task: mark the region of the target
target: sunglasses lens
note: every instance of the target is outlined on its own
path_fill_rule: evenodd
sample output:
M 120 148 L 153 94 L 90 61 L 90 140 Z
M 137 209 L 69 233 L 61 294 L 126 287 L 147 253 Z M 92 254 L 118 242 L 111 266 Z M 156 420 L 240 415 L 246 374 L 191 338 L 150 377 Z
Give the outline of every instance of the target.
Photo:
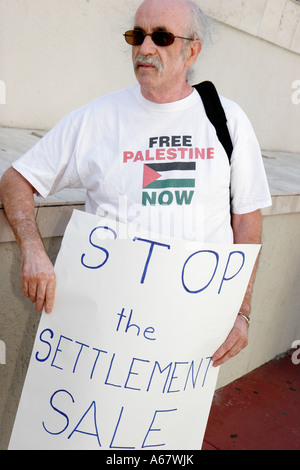
M 160 47 L 170 46 L 174 43 L 175 37 L 172 33 L 167 32 L 163 31 L 157 31 L 151 34 L 152 39 L 155 44 Z M 145 38 L 144 32 L 139 30 L 128 30 L 124 35 L 125 39 L 127 43 L 133 46 L 138 46 L 142 44 Z
M 174 42 L 175 38 L 173 34 L 163 31 L 157 31 L 152 34 L 152 39 L 154 43 L 158 46 L 163 47 L 172 45 Z
M 144 40 L 144 34 L 142 31 L 136 30 L 130 30 L 125 33 L 124 36 L 127 43 L 133 46 L 137 46 L 142 44 Z

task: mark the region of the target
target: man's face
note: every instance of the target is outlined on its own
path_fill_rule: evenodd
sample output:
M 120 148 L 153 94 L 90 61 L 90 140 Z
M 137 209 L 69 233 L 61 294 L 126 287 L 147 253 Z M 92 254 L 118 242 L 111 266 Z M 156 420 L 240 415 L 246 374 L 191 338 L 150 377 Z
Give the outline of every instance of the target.
M 150 36 L 146 36 L 142 45 L 138 46 L 133 46 L 132 55 L 136 77 L 141 86 L 142 91 L 151 90 L 161 91 L 171 88 L 173 84 L 186 80 L 187 66 L 184 53 L 185 47 L 189 46 L 185 40 L 176 38 L 172 45 L 166 47 L 162 47 L 155 45 Z M 181 36 L 186 37 L 186 31 L 183 25 L 187 15 L 187 7 L 180 2 L 167 0 L 148 0 L 141 5 L 136 14 L 134 28 L 142 30 L 146 34 L 152 33 L 159 30 L 170 32 L 177 36 Z M 143 58 L 148 58 L 149 63 L 143 63 Z

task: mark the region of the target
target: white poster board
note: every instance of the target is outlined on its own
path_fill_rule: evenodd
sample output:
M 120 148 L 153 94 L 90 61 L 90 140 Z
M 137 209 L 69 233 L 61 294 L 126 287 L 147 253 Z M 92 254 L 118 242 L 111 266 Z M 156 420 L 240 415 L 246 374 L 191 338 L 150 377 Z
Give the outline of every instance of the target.
M 212 367 L 211 357 L 230 332 L 242 301 L 260 246 L 256 245 L 211 245 L 179 240 L 160 240 L 152 237 L 124 236 L 124 226 L 102 220 L 96 216 L 74 211 L 64 237 L 55 267 L 57 278 L 57 289 L 54 309 L 51 315 L 42 315 L 10 443 L 9 449 L 67 449 L 132 450 L 201 449 L 219 368 Z

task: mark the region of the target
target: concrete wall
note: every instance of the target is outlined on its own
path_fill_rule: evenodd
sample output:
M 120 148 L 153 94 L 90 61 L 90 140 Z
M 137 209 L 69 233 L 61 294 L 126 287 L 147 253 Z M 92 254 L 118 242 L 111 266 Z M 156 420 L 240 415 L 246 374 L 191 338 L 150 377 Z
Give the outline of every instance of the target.
M 30 301 L 24 299 L 20 282 L 20 257 L 17 245 L 14 242 L 0 243 L 1 271 L 0 270 L 1 288 L 0 300 L 1 304 L 0 327 L 0 336 L 6 347 L 6 365 L 0 365 L 0 449 L 3 450 L 7 449 L 8 444 L 24 381 L 33 344 L 33 340 L 39 323 L 39 315 L 34 309 Z M 54 238 L 44 240 L 44 241 L 51 258 L 54 262 L 60 243 L 60 239 Z
M 103 94 L 136 83 L 131 64 L 130 46 L 125 44 L 122 33 L 130 27 L 134 11 L 140 0 L 63 0 L 0 0 L 0 111 L 1 126 L 42 129 L 49 129 L 66 113 Z M 209 79 L 213 80 L 222 94 L 240 103 L 253 123 L 263 149 L 298 152 L 300 147 L 298 127 L 300 114 L 300 3 L 290 0 L 198 0 L 199 4 L 217 20 L 211 43 L 201 54 L 193 82 Z
M 0 258 L 1 262 L 0 277 L 0 339 L 5 345 L 6 353 L 5 364 L 0 364 L 0 450 L 6 449 L 8 444 L 23 385 L 39 321 L 40 316 L 29 300 L 24 297 L 20 280 L 21 261 L 20 252 L 6 219 L 3 209 L 0 207 Z M 81 205 L 61 205 L 54 207 L 36 208 L 36 219 L 42 235 L 44 243 L 51 260 L 54 264 L 61 243 L 61 236 L 65 229 L 73 208 L 79 209 L 85 207 Z
M 278 355 L 290 349 L 294 340 L 300 339 L 300 323 L 299 319 L 300 307 L 300 246 L 298 242 L 300 235 L 300 212 L 286 214 L 263 216 L 263 225 L 262 250 L 252 300 L 251 327 L 249 333 L 249 346 L 238 355 L 223 365 L 220 371 L 218 387 L 223 386 L 251 371 Z

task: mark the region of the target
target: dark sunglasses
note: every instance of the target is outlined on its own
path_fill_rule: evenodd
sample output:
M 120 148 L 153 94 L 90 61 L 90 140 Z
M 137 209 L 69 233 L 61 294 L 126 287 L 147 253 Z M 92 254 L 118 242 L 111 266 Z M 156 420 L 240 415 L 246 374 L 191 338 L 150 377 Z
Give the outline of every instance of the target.
M 156 31 L 151 34 L 147 34 L 140 30 L 128 30 L 124 35 L 125 39 L 127 43 L 133 46 L 138 46 L 142 45 L 146 36 L 150 36 L 155 45 L 160 47 L 164 47 L 169 46 L 173 44 L 176 38 L 184 39 L 191 41 L 194 39 L 176 36 L 169 32 L 163 31 Z

